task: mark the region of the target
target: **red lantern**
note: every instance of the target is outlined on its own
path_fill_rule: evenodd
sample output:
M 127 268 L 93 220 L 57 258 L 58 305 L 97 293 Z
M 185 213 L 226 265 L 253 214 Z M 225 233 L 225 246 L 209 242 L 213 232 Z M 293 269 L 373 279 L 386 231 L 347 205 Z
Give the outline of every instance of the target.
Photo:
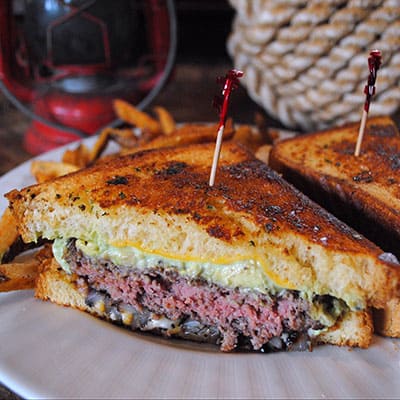
M 112 104 L 112 99 L 121 98 L 143 107 L 148 104 L 163 85 L 172 68 L 175 51 L 176 32 L 173 2 L 166 0 L 148 0 L 144 1 L 118 0 L 40 0 L 27 1 L 0 1 L 0 88 L 15 105 L 34 119 L 25 136 L 25 147 L 29 152 L 36 154 L 94 133 L 115 119 Z

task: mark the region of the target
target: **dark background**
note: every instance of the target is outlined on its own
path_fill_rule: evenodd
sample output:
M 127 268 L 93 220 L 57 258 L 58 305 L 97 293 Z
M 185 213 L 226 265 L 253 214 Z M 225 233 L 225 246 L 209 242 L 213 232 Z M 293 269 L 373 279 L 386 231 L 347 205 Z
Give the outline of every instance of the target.
M 214 64 L 231 62 L 226 49 L 226 40 L 231 30 L 232 21 L 234 16 L 234 11 L 227 1 L 223 0 L 212 1 L 190 0 L 175 1 L 178 13 L 179 41 L 179 49 L 177 62 L 188 63 Z

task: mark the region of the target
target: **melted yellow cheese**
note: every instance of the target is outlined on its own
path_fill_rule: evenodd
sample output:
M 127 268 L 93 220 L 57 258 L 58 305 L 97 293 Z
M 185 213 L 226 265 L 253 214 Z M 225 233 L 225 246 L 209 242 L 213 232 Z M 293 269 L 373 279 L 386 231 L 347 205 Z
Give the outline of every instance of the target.
M 269 269 L 265 262 L 261 262 L 256 255 L 252 258 L 232 259 L 228 257 L 222 257 L 216 260 L 207 260 L 191 257 L 186 257 L 160 252 L 149 251 L 138 244 L 126 241 L 120 241 L 109 244 L 89 241 L 77 240 L 76 245 L 85 255 L 109 260 L 117 265 L 130 266 L 142 269 L 156 266 L 161 262 L 164 267 L 173 267 L 182 275 L 194 278 L 202 278 L 220 285 L 233 288 L 237 287 L 253 289 L 266 293 L 275 293 L 283 289 L 295 289 L 294 285 L 282 279 L 275 273 Z M 63 257 L 66 241 L 62 239 L 55 239 L 53 246 L 53 251 L 55 257 L 64 270 L 70 272 L 69 267 Z
M 216 259 L 209 260 L 187 256 L 177 255 L 159 251 L 150 251 L 137 243 L 125 240 L 126 241 L 116 241 L 110 244 L 111 246 L 119 249 L 130 248 L 136 249 L 144 254 L 150 255 L 153 257 L 160 257 L 160 259 L 167 259 L 172 261 L 170 262 L 178 261 L 181 263 L 192 263 L 197 265 L 204 264 L 209 264 L 216 268 L 223 268 L 227 272 L 225 267 L 234 266 L 240 264 L 252 265 L 255 264 L 259 267 L 261 267 L 264 272 L 273 283 L 277 286 L 288 289 L 296 289 L 295 285 L 288 280 L 283 279 L 269 268 L 264 260 L 260 260 L 259 255 L 253 255 L 252 257 L 230 258 L 227 256 L 220 257 Z

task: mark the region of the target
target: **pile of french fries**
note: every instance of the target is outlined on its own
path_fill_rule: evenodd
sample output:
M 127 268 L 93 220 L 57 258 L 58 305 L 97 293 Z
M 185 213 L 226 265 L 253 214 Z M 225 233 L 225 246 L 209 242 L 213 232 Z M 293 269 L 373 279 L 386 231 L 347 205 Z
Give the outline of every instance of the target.
M 198 143 L 215 142 L 218 128 L 217 124 L 187 124 L 177 125 L 172 115 L 164 107 L 154 107 L 153 116 L 138 109 L 124 100 L 116 99 L 113 103 L 116 116 L 124 123 L 121 128 L 106 127 L 101 133 L 91 149 L 81 142 L 74 150 L 66 150 L 63 155 L 61 161 L 50 161 L 34 160 L 31 164 L 31 172 L 38 183 L 51 180 L 63 175 L 79 170 L 95 163 L 104 161 L 112 157 L 133 153 L 143 150 L 179 146 Z M 52 251 L 46 246 L 38 251 L 34 256 L 20 262 L 12 262 L 16 246 L 20 238 L 17 224 L 8 208 L 0 219 L 0 292 L 34 288 L 35 280 L 38 269 L 42 261 Z M 260 115 L 256 115 L 254 126 L 248 125 L 234 126 L 232 120 L 228 120 L 225 127 L 223 139 L 239 142 L 251 150 L 262 161 L 267 162 L 271 145 L 279 136 L 279 132 L 267 128 L 263 119 Z M 102 155 L 110 141 L 116 142 L 120 150 L 116 154 Z

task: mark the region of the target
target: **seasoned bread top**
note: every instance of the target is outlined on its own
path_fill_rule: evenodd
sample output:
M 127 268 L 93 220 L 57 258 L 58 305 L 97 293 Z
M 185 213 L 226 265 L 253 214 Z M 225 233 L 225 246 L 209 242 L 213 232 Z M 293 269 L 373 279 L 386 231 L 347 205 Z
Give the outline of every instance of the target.
M 270 154 L 270 165 L 279 172 L 286 174 L 290 171 L 326 186 L 337 188 L 338 194 L 349 198 L 356 204 L 360 204 L 366 213 L 384 225 L 388 225 L 400 235 L 400 136 L 397 127 L 389 117 L 375 117 L 368 120 L 359 157 L 353 156 L 358 134 L 359 124 L 355 123 L 331 130 L 304 135 L 277 143 Z
M 356 308 L 370 304 L 379 307 L 398 290 L 399 272 L 395 266 L 378 258 L 383 251 L 336 219 L 296 190 L 276 173 L 241 147 L 233 143 L 225 142 L 222 149 L 215 185 L 210 188 L 208 181 L 214 149 L 214 144 L 193 145 L 174 149 L 150 150 L 114 159 L 45 183 L 7 193 L 11 208 L 19 223 L 20 231 L 25 241 L 36 241 L 40 236 L 50 239 L 61 237 L 75 237 L 87 240 L 98 238 L 114 245 L 136 245 L 147 251 L 188 259 L 210 261 L 215 263 L 246 259 L 259 260 L 272 280 L 280 281 L 282 286 L 345 298 Z

